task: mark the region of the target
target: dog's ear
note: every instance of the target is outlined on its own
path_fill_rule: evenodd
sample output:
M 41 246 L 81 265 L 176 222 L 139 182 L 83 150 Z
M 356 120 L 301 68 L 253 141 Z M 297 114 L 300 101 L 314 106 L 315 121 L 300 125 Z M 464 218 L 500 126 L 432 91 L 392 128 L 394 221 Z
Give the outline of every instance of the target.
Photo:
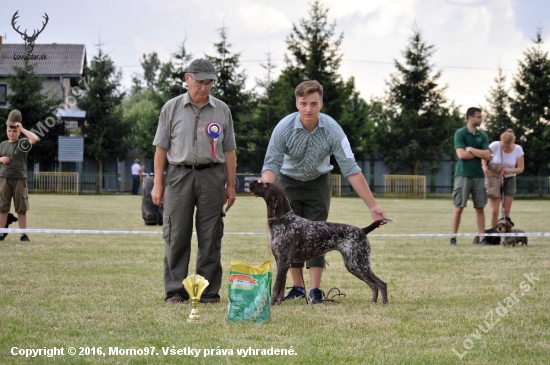
M 277 218 L 282 218 L 284 215 L 284 201 L 285 197 L 280 195 L 277 195 L 275 199 L 275 214 Z
M 279 206 L 279 199 L 277 195 L 273 194 L 272 197 L 272 201 L 271 201 L 275 218 L 280 218 L 281 216 L 279 213 L 278 204 Z
M 274 218 L 282 218 L 284 215 L 284 200 L 283 202 L 284 196 L 280 194 L 279 194 L 272 184 L 270 187 L 270 192 L 269 196 L 270 196 L 269 202 L 273 215 Z
M 510 217 L 502 217 L 501 220 L 504 220 L 510 223 L 513 228 L 514 224 Z

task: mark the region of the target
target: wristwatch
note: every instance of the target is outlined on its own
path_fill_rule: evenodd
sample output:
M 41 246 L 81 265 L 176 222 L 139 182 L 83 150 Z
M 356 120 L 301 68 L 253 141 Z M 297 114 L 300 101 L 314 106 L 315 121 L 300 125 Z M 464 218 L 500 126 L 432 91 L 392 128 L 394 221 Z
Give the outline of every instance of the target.
M 471 148 L 472 147 L 466 147 L 466 152 L 470 152 Z

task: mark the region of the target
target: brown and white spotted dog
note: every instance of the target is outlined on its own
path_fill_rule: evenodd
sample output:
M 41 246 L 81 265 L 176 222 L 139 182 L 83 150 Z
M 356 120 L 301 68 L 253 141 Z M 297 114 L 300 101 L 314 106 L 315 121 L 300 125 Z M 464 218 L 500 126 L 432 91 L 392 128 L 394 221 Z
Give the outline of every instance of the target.
M 517 229 L 513 229 L 514 223 L 510 220 L 504 219 L 500 219 L 497 224 L 495 230 L 499 233 L 525 233 L 524 231 Z M 527 236 L 502 236 L 501 239 L 501 245 L 505 246 L 509 246 L 516 247 L 521 241 L 522 245 L 527 245 L 528 241 Z
M 381 292 L 383 304 L 387 304 L 387 285 L 372 272 L 370 257 L 370 244 L 366 234 L 385 223 L 384 219 L 377 221 L 365 228 L 360 228 L 345 224 L 326 222 L 312 221 L 299 217 L 292 212 L 289 202 L 283 189 L 275 184 L 259 182 L 255 180 L 250 182 L 249 189 L 251 193 L 264 199 L 267 206 L 268 225 L 271 233 L 270 246 L 276 260 L 277 272 L 272 294 L 271 305 L 281 304 L 284 299 L 284 291 L 286 280 L 286 276 L 292 261 L 307 261 L 333 250 L 337 250 L 342 254 L 346 268 L 351 273 L 369 285 L 372 291 L 373 302 L 377 302 L 379 290 Z

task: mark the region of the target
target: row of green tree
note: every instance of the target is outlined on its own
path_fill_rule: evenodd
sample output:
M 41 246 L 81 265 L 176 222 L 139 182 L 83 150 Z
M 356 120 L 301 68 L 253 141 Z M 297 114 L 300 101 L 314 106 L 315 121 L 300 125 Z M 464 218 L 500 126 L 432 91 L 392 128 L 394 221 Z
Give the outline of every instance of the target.
M 303 80 L 314 79 L 320 81 L 325 90 L 323 111 L 336 119 L 346 132 L 356 155 L 360 159 L 367 154 L 382 158 L 393 173 L 418 174 L 423 163 L 429 163 L 432 173 L 437 172 L 444 155 L 455 157 L 453 142 L 454 131 L 464 125 L 464 111 L 445 97 L 446 86 L 440 84 L 441 71 L 436 71 L 430 61 L 436 49 L 424 41 L 420 30 L 415 28 L 407 46 L 402 53 L 403 61 L 395 60 L 396 71 L 388 78 L 386 95 L 365 102 L 356 89 L 354 77 L 344 80 L 339 71 L 343 55 L 340 48 L 344 35 L 335 33 L 336 22 L 329 22 L 329 10 L 318 1 L 313 1 L 307 17 L 295 24 L 286 40 L 288 52 L 285 56 L 285 66 L 275 78 L 275 67 L 268 52 L 264 65 L 265 75 L 263 79 L 257 79 L 255 91 L 245 90 L 246 74 L 240 71 L 240 53 L 232 53 L 226 27 L 219 30 L 220 40 L 215 46 L 215 55 L 203 55 L 212 62 L 218 71 L 218 83 L 212 94 L 228 103 L 234 117 L 238 149 L 238 162 L 242 169 L 253 172 L 260 171 L 271 131 L 278 121 L 295 109 L 294 87 Z M 526 173 L 538 175 L 546 173 L 550 140 L 550 59 L 542 47 L 543 41 L 539 30 L 533 46 L 526 50 L 513 81 L 512 90 L 507 90 L 505 77 L 500 69 L 488 98 L 484 126 L 491 140 L 497 140 L 505 129 L 512 128 L 525 151 Z M 124 116 L 132 121 L 133 135 L 139 148 L 152 154 L 151 137 L 155 133 L 158 114 L 163 102 L 186 91 L 182 81 L 186 66 L 193 58 L 183 43 L 168 62 L 162 63 L 155 52 L 142 56 L 143 73 L 134 76 L 129 98 L 123 102 Z
M 143 73 L 133 75 L 131 88 L 126 95 L 120 92 L 121 75 L 108 55 L 103 53 L 100 46 L 86 73 L 90 90 L 86 96 L 78 101 L 78 106 L 87 112 L 87 124 L 84 131 L 86 155 L 96 160 L 100 169 L 104 161 L 123 158 L 129 148 L 138 148 L 151 158 L 155 151 L 151 143 L 155 132 L 161 107 L 168 100 L 187 91 L 183 82 L 186 67 L 193 58 L 204 57 L 213 62 L 218 74 L 218 81 L 211 93 L 228 104 L 234 118 L 239 171 L 260 172 L 271 132 L 278 121 L 295 110 L 294 87 L 305 79 L 317 79 L 324 87 L 324 112 L 336 119 L 345 130 L 358 160 L 367 155 L 383 159 L 393 173 L 418 174 L 426 162 L 433 174 L 439 169 L 444 156 L 456 158 L 453 145 L 454 132 L 464 125 L 464 110 L 445 97 L 446 86 L 440 83 L 441 71 L 436 70 L 430 61 L 436 49 L 425 42 L 419 29 L 415 28 L 402 54 L 403 61 L 394 60 L 396 71 L 389 76 L 385 95 L 365 101 L 356 89 L 354 78 L 344 79 L 339 72 L 343 54 L 339 48 L 345 35 L 336 33 L 336 22 L 329 21 L 329 10 L 318 0 L 312 3 L 307 17 L 295 24 L 286 39 L 287 51 L 284 67 L 275 78 L 275 67 L 268 52 L 263 67 L 265 71 L 264 79 L 256 79 L 255 90 L 247 90 L 245 86 L 247 77 L 240 64 L 240 53 L 232 53 L 226 27 L 219 29 L 220 41 L 214 45 L 215 54 L 194 55 L 185 48 L 185 40 L 167 62 L 161 62 L 156 52 L 142 56 L 141 62 Z M 488 96 L 484 126 L 491 140 L 497 140 L 505 129 L 512 128 L 525 151 L 526 175 L 546 175 L 550 142 L 550 59 L 542 47 L 543 42 L 540 29 L 532 46 L 525 51 L 509 91 L 501 69 Z M 12 96 L 9 101 L 13 107 L 28 108 L 28 91 L 10 86 L 16 95 L 20 91 L 20 99 Z M 29 74 L 12 76 L 11 83 L 16 84 Z M 41 160 L 50 152 L 43 155 L 36 149 L 34 157 Z

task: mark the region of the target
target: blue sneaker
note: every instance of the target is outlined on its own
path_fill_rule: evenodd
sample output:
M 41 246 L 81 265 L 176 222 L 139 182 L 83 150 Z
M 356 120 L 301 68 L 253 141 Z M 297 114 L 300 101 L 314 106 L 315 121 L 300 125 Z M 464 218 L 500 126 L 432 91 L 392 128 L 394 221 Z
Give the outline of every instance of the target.
M 325 304 L 323 300 L 323 291 L 318 288 L 316 288 L 309 291 L 309 299 L 311 304 L 319 305 L 323 305 Z
M 305 288 L 296 286 L 293 286 L 286 296 L 285 296 L 284 300 L 291 300 L 304 298 L 306 293 L 305 290 Z

